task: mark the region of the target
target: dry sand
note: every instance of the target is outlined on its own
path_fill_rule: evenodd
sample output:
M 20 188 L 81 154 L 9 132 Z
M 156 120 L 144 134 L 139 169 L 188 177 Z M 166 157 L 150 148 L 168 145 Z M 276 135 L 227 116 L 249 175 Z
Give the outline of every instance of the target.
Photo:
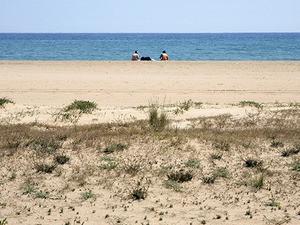
M 300 61 L 256 61 L 188 62 L 178 61 L 156 62 L 73 61 L 0 61 L 0 97 L 7 97 L 15 102 L 0 109 L 0 223 L 6 217 L 9 224 L 145 224 L 213 224 L 300 224 L 299 171 L 291 171 L 289 165 L 299 159 L 299 154 L 282 157 L 282 152 L 292 148 L 295 143 L 300 141 L 299 131 L 300 117 Z M 89 127 L 52 127 L 47 125 L 71 125 L 71 121 L 57 121 L 63 108 L 75 99 L 94 101 L 98 107 L 90 114 L 81 115 L 76 124 L 103 124 Z M 48 164 L 55 155 L 49 154 L 39 155 L 39 142 L 35 140 L 36 136 L 50 141 L 52 137 L 61 144 L 55 154 L 64 154 L 70 157 L 70 161 L 63 165 L 58 165 L 52 173 L 36 172 L 37 163 Z M 165 132 L 153 132 L 147 123 L 138 121 L 147 119 L 150 103 L 158 103 L 171 120 L 170 129 Z M 163 183 L 169 173 L 181 170 L 193 172 L 192 181 L 182 183 L 179 191 L 166 188 Z M 107 148 L 111 143 L 122 143 L 127 146 L 124 150 L 112 152 L 109 156 L 122 160 L 116 169 L 107 170 L 100 167 Z M 146 199 L 138 201 L 127 197 L 135 187 L 139 180 L 142 187 L 149 187 Z M 228 178 L 220 177 L 212 184 L 205 184 L 202 179 L 220 167 L 229 171 Z M 249 157 L 263 161 L 263 168 L 246 168 L 243 160 Z M 252 183 L 260 174 L 264 174 L 264 185 L 259 189 L 254 188 Z M 253 101 L 261 104 L 263 108 L 240 105 L 239 101 Z M 140 166 L 132 176 L 125 169 L 127 164 Z M 90 190 L 97 198 L 82 199 L 80 195 Z M 192 159 L 199 159 L 200 165 L 188 167 L 185 163 Z M 270 147 L 271 141 L 284 142 L 284 146 Z M 223 155 L 221 159 L 211 159 L 211 153 Z M 180 108 L 190 100 L 191 106 L 187 109 Z M 28 185 L 35 188 L 27 193 Z M 39 193 L 48 193 L 42 199 Z M 11 124 L 24 124 L 19 126 L 11 126 Z M 234 140 L 235 136 L 242 140 Z

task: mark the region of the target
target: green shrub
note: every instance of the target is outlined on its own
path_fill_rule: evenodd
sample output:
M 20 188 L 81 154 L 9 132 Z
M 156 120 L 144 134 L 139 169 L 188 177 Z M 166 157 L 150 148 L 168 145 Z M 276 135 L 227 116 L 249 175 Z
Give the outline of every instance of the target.
M 300 159 L 296 160 L 293 160 L 295 161 L 290 164 L 288 164 L 291 168 L 291 170 L 294 170 L 300 172 Z
M 97 197 L 97 195 L 91 192 L 93 191 L 89 190 L 88 192 L 83 192 L 80 194 L 82 199 L 85 200 L 89 199 L 90 198 L 96 199 Z
M 80 100 L 75 100 L 74 102 L 64 108 L 64 111 L 67 112 L 73 110 L 78 110 L 82 113 L 91 113 L 97 106 L 97 104 L 93 102 Z
M 183 188 L 178 182 L 170 180 L 165 180 L 164 179 L 163 184 L 167 189 L 172 189 L 177 192 L 181 190 Z
M 245 164 L 245 167 L 258 167 L 262 166 L 262 161 L 259 161 L 255 159 L 251 158 L 247 157 L 249 158 L 247 158 L 244 160 Z
M 171 172 L 171 173 L 167 175 L 168 179 L 173 181 L 181 183 L 186 182 L 192 180 L 193 176 L 191 172 L 188 171 L 186 172 L 179 170 L 181 171 Z
M 11 103 L 15 103 L 11 100 L 6 98 L 0 98 L 0 109 L 2 107 L 3 108 L 5 104 Z
M 187 167 L 194 167 L 199 168 L 200 166 L 200 160 L 195 159 L 191 159 L 189 160 L 183 164 Z
M 155 131 L 160 131 L 164 129 L 167 125 L 169 122 L 167 116 L 165 112 L 161 112 L 161 113 L 159 116 L 158 109 L 158 108 L 154 106 L 152 106 L 149 111 L 149 124 L 153 127 Z
M 221 168 L 217 168 L 214 172 L 213 170 L 213 175 L 216 177 L 220 177 L 227 178 L 229 176 L 229 172 L 226 168 L 220 167 Z
M 256 102 L 252 101 L 240 101 L 239 104 L 240 105 L 243 107 L 248 106 L 250 106 L 258 108 L 262 108 L 262 105 Z
M 127 148 L 128 147 L 124 144 L 120 143 L 111 143 L 110 145 L 105 148 L 104 152 L 107 154 L 113 153 L 113 152 L 117 151 L 121 151 Z

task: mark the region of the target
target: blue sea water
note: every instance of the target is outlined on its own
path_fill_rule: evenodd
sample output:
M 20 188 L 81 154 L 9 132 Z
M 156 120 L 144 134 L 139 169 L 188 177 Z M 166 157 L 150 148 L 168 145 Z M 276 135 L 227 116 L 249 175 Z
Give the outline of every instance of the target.
M 170 60 L 193 60 L 197 61 L 202 60 L 300 60 L 300 33 L 194 33 L 138 33 L 134 34 L 120 33 L 75 33 L 61 34 L 45 33 L 41 34 L 35 33 L 0 33 L 0 60 L 130 60 L 135 50 L 139 50 L 140 56 L 148 56 L 158 61 L 162 51 L 166 50 Z

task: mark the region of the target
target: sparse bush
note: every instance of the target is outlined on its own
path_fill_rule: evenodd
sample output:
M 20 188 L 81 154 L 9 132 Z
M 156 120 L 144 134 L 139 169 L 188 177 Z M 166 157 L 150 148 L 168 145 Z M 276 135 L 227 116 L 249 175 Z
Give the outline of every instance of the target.
M 177 192 L 181 190 L 183 188 L 178 182 L 170 180 L 165 180 L 164 179 L 163 184 L 167 189 L 172 189 Z
M 7 218 L 4 219 L 0 221 L 0 225 L 6 225 L 7 223 Z
M 35 139 L 31 142 L 31 144 L 29 143 L 34 149 L 40 152 L 47 153 L 51 154 L 57 151 L 57 149 L 61 148 L 61 146 L 60 142 L 55 141 L 53 138 L 41 137 L 39 137 Z
M 112 153 L 116 151 L 121 151 L 127 148 L 128 147 L 124 144 L 120 143 L 112 143 L 106 147 L 104 151 L 107 155 L 108 154 Z
M 215 148 L 219 149 L 223 151 L 229 151 L 230 149 L 230 144 L 226 141 L 222 141 L 218 143 L 216 143 L 214 144 Z
M 192 180 L 193 176 L 191 172 L 189 171 L 183 172 L 185 171 L 179 170 L 181 171 L 171 172 L 171 173 L 167 175 L 168 179 L 173 181 L 181 183 L 186 182 Z
M 211 153 L 210 156 L 211 160 L 212 159 L 220 160 L 222 158 L 222 154 L 218 153 Z
M 259 189 L 264 185 L 263 180 L 264 182 L 264 177 L 262 173 L 258 178 L 255 178 L 252 182 L 252 186 L 255 188 Z
M 258 108 L 262 108 L 262 105 L 256 102 L 252 101 L 240 101 L 239 104 L 240 105 L 243 107 L 248 106 L 250 106 Z
M 284 157 L 289 157 L 287 156 L 298 154 L 300 151 L 300 145 L 299 143 L 295 143 L 293 147 L 285 150 L 281 152 L 283 153 L 281 155 Z
M 116 168 L 119 164 L 119 162 L 120 160 L 116 158 L 105 155 L 105 156 L 100 159 L 100 161 L 104 161 L 104 163 L 100 163 L 100 167 L 104 169 L 112 169 Z
M 273 198 L 269 199 L 271 201 L 268 202 L 263 203 L 267 206 L 278 207 L 280 207 L 280 203 L 275 201 L 276 200 L 272 197 Z
M 220 167 L 221 168 L 217 168 L 214 172 L 213 170 L 213 175 L 216 177 L 220 177 L 227 178 L 229 176 L 229 172 L 226 168 Z
M 255 146 L 250 142 L 242 142 L 241 145 L 245 148 L 254 148 Z
M 296 160 L 293 160 L 295 161 L 290 164 L 288 164 L 291 168 L 291 170 L 294 170 L 300 172 L 300 159 Z
M 46 192 L 47 193 L 41 192 L 37 192 L 35 195 L 36 198 L 40 198 L 45 199 L 50 198 L 50 193 Z
M 91 192 L 93 191 L 89 190 L 88 192 L 83 192 L 80 194 L 82 199 L 85 200 L 89 199 L 90 198 L 96 199 L 97 197 L 97 195 Z
M 146 198 L 148 194 L 148 188 L 150 187 L 142 184 L 143 178 L 141 178 L 141 180 L 137 182 L 137 184 L 132 189 L 130 192 L 129 197 L 133 199 L 134 200 L 139 200 L 144 199 Z
M 214 183 L 217 177 L 213 175 L 209 176 L 205 176 L 201 177 L 201 179 L 203 183 L 210 184 Z
M 270 147 L 278 148 L 279 147 L 283 147 L 284 146 L 283 142 L 279 141 L 272 141 L 270 145 Z
M 29 183 L 30 182 L 26 180 L 25 183 L 25 185 L 20 188 L 24 190 L 24 194 L 29 194 L 35 192 L 36 188 L 32 185 Z
M 122 165 L 122 169 L 127 173 L 133 176 L 137 174 L 138 172 L 142 167 L 142 163 L 139 158 L 136 158 L 132 159 L 124 160 Z
M 52 173 L 55 168 L 57 167 L 57 164 L 52 164 L 40 163 L 36 163 L 35 166 L 35 168 L 37 171 L 38 172 Z
M 55 160 L 57 163 L 62 165 L 66 163 L 71 159 L 65 155 L 57 155 L 55 158 Z
M 199 168 L 200 166 L 200 160 L 196 159 L 191 159 L 189 160 L 183 164 L 187 167 L 192 167 Z
M 257 159 L 249 158 L 249 157 L 244 160 L 245 164 L 245 167 L 258 167 L 262 166 L 263 162 L 261 161 L 255 160 Z
M 5 104 L 12 103 L 12 104 L 15 103 L 11 100 L 6 98 L 0 98 L 0 108 L 3 108 Z
M 97 104 L 93 102 L 80 100 L 75 100 L 74 102 L 64 108 L 64 112 L 68 112 L 72 110 L 78 110 L 82 113 L 91 113 L 97 106 Z
M 149 124 L 153 127 L 155 131 L 160 131 L 164 129 L 167 125 L 169 122 L 167 116 L 165 112 L 161 112 L 160 116 L 158 113 L 158 108 L 156 106 L 152 106 L 150 109 L 149 114 Z

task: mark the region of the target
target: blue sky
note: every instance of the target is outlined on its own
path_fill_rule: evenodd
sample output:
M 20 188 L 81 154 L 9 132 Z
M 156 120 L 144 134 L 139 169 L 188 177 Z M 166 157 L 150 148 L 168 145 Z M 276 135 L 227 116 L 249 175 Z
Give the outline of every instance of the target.
M 151 33 L 155 32 L 160 33 L 187 33 L 191 32 L 195 33 L 218 32 L 300 32 L 300 0 L 0 0 L 0 32 L 53 32 L 104 33 L 108 32 L 117 33 Z

